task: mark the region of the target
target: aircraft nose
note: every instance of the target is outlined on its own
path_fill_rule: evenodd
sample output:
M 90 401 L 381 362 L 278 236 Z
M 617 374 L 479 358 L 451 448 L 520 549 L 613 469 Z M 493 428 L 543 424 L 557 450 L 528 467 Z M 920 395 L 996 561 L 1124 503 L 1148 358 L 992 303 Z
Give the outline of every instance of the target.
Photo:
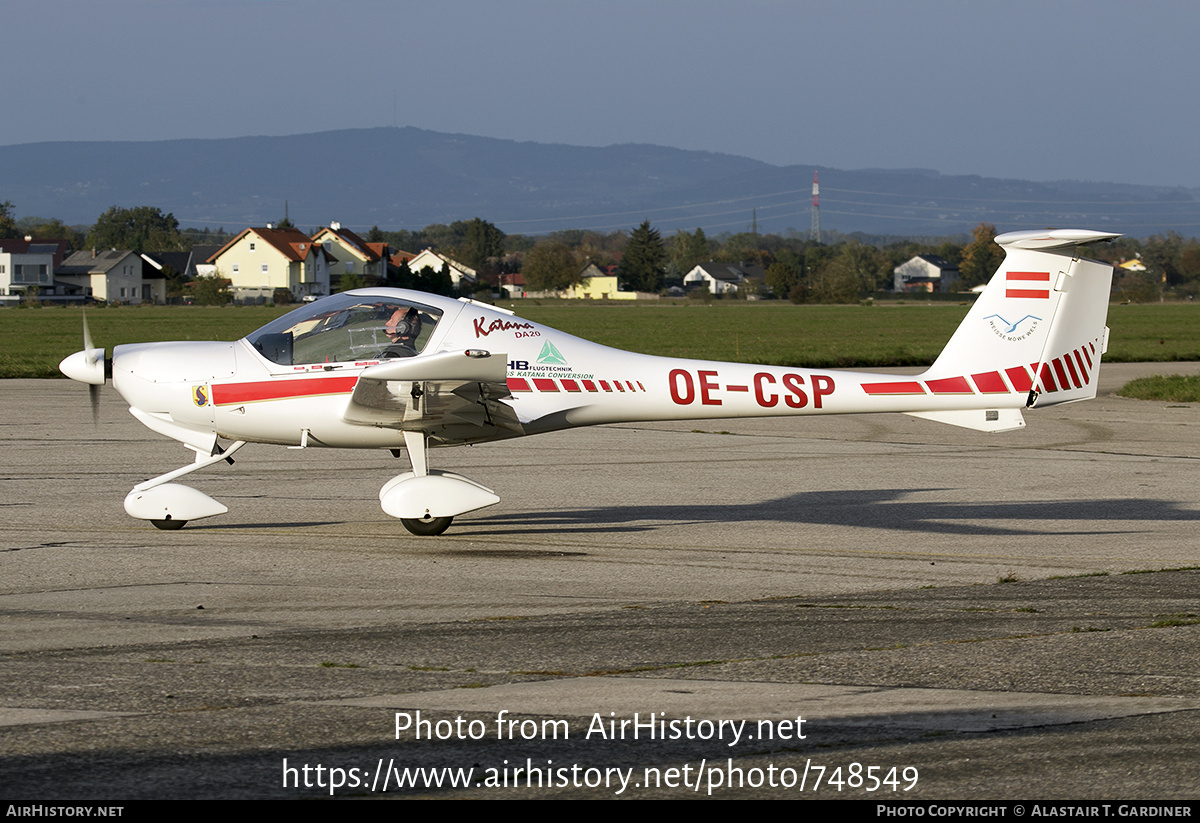
M 69 356 L 60 362 L 59 369 L 62 373 L 71 379 L 84 383 L 97 386 L 105 384 L 105 350 L 101 347 L 77 352 Z
M 226 342 L 185 341 L 181 342 L 134 344 L 118 346 L 114 349 L 113 360 L 114 372 L 125 372 L 152 382 L 187 383 L 232 377 L 236 371 L 234 344 Z
M 184 342 L 128 344 L 115 347 L 112 359 L 114 386 L 131 406 L 150 411 L 176 410 L 181 414 L 195 407 L 192 396 L 192 386 L 235 375 L 236 365 L 232 342 Z

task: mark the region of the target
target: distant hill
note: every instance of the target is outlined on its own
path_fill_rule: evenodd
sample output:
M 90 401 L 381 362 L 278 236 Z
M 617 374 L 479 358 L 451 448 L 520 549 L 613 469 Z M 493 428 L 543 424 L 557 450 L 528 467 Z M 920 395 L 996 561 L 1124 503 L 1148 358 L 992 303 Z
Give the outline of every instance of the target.
M 336 220 L 351 228 L 415 228 L 479 216 L 510 233 L 537 233 L 570 228 L 612 229 L 630 227 L 648 218 L 664 233 L 701 226 L 709 233 L 748 231 L 755 209 L 760 232 L 809 231 L 812 172 L 820 170 L 822 229 L 873 234 L 931 236 L 964 233 L 983 220 L 1003 230 L 1066 225 L 1120 231 L 1140 237 L 1173 229 L 1187 236 L 1200 234 L 1200 190 L 1087 182 L 1043 183 L 941 174 L 926 170 L 840 170 L 809 165 L 780 167 L 742 157 L 637 144 L 598 148 L 524 142 L 442 133 L 409 127 L 343 130 L 293 136 L 142 142 L 49 142 L 0 147 L 0 199 L 13 201 L 16 215 L 58 218 L 69 224 L 91 223 L 110 206 L 152 205 L 174 214 L 184 226 L 239 228 L 282 219 L 286 200 L 291 218 L 302 230 Z

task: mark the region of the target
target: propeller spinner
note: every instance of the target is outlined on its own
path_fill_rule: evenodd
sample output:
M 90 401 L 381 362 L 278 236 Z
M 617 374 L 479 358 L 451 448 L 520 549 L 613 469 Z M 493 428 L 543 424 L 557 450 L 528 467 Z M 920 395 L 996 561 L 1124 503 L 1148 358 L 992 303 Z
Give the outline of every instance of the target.
M 106 365 L 105 348 L 94 348 L 85 314 L 83 320 L 83 350 L 69 356 L 60 362 L 59 369 L 67 377 L 89 385 L 89 393 L 94 423 L 98 418 L 99 388 L 104 385 L 106 377 Z

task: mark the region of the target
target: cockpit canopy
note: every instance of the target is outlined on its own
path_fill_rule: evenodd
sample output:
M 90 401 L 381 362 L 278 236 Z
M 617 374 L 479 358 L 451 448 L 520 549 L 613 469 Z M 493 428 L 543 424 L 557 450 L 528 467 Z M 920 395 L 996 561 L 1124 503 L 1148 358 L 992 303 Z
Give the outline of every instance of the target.
M 388 296 L 342 293 L 298 308 L 248 335 L 246 339 L 263 356 L 280 365 L 289 365 L 336 362 L 372 361 L 414 356 L 424 349 L 443 313 L 436 308 Z

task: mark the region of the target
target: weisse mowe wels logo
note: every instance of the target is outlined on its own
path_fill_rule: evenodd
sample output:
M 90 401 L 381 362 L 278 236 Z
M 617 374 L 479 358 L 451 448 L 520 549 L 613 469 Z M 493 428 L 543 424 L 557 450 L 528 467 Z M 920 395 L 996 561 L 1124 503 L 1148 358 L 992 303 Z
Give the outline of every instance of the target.
M 1042 318 L 1027 314 L 1014 322 L 1010 321 L 999 314 L 992 314 L 982 319 L 989 322 L 991 329 L 998 337 L 1013 342 L 1023 340 L 1036 330 Z

